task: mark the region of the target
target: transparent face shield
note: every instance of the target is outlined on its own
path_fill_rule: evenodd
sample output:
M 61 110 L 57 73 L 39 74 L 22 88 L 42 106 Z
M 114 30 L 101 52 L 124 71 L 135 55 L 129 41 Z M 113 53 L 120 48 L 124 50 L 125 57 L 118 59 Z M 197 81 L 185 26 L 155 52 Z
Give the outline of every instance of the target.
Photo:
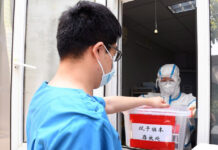
M 175 86 L 176 84 L 176 83 L 173 78 L 167 77 L 162 77 L 160 80 L 159 84 L 167 88 L 171 88 Z

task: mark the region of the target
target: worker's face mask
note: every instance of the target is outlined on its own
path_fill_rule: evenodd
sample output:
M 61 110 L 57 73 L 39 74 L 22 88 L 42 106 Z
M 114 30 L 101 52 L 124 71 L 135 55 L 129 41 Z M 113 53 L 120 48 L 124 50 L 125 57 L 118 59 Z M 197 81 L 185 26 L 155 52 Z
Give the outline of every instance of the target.
M 100 86 L 103 86 L 107 84 L 112 78 L 115 72 L 114 65 L 114 63 L 113 58 L 108 49 L 104 46 L 107 52 L 110 56 L 112 61 L 112 68 L 110 72 L 106 74 L 105 73 L 102 65 L 99 60 L 97 60 L 99 65 L 100 65 L 100 67 L 103 73 L 101 81 Z
M 159 82 L 159 84 L 160 90 L 162 94 L 168 96 L 173 95 L 177 87 L 177 85 L 175 81 L 169 81 L 165 82 Z

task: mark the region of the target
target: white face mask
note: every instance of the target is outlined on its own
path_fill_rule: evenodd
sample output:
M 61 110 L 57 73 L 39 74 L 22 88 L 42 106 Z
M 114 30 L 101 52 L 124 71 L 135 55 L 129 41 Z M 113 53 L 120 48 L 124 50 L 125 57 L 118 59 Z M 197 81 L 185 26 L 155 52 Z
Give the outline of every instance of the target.
M 105 46 L 104 46 L 107 52 L 110 56 L 112 60 L 112 68 L 110 72 L 106 74 L 105 73 L 102 65 L 99 60 L 97 60 L 99 65 L 100 65 L 102 72 L 103 73 L 101 81 L 100 86 L 103 86 L 107 84 L 112 78 L 115 73 L 115 69 L 114 68 L 115 64 L 114 63 L 113 58 L 110 53 Z
M 159 85 L 161 93 L 162 94 L 166 96 L 170 96 L 173 95 L 177 86 L 178 85 L 174 82 L 160 82 Z

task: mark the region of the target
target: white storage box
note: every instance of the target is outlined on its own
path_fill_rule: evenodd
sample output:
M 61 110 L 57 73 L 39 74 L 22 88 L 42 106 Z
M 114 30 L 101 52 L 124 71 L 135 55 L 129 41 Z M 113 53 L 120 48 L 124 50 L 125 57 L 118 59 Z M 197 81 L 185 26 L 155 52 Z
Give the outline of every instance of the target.
M 128 147 L 132 147 L 145 149 L 166 150 L 183 150 L 184 146 L 185 135 L 187 128 L 187 121 L 190 115 L 190 111 L 184 107 L 158 108 L 151 108 L 139 107 L 134 109 L 124 112 L 125 127 L 126 139 L 126 144 Z

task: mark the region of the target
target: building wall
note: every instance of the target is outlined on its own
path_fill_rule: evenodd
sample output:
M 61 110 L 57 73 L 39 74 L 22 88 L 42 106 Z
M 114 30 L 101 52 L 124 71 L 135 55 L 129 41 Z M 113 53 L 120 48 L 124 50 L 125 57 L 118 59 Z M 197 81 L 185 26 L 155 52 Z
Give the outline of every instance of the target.
M 4 1 L 0 1 L 0 141 L 1 149 L 8 150 L 10 149 L 10 96 L 11 76 L 11 69 L 10 71 L 11 65 L 11 59 L 10 61 L 11 56 L 12 36 L 12 26 L 11 5 L 10 1 L 8 1 L 2 0 Z

